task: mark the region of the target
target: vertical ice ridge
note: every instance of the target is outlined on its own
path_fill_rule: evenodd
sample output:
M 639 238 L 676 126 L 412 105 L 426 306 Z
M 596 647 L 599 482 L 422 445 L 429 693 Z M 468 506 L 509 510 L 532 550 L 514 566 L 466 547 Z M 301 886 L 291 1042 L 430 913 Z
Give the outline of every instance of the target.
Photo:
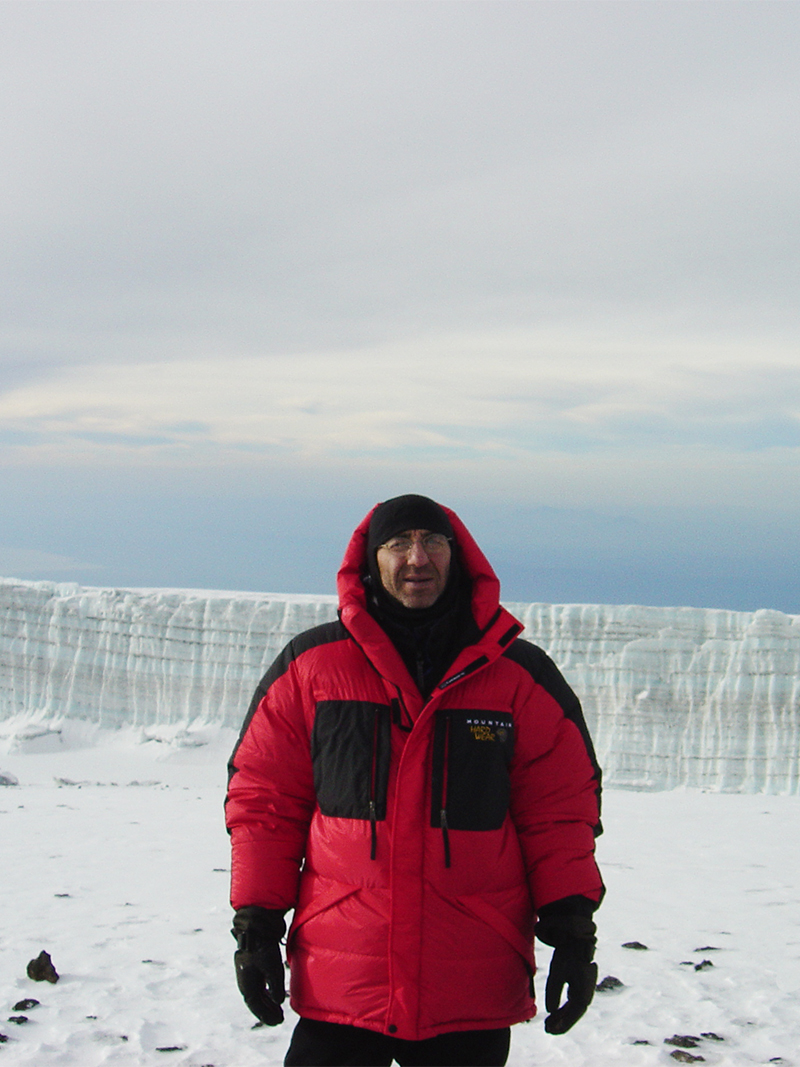
M 753 612 L 634 606 L 508 604 L 526 628 L 524 634 L 552 655 L 582 700 L 608 783 L 642 790 L 687 786 L 722 791 L 800 792 L 800 617 L 767 610 Z M 105 726 L 176 727 L 216 722 L 237 728 L 255 685 L 277 653 L 299 631 L 336 618 L 336 598 L 269 594 L 88 588 L 0 579 L 0 733 L 13 734 L 19 724 L 74 719 Z

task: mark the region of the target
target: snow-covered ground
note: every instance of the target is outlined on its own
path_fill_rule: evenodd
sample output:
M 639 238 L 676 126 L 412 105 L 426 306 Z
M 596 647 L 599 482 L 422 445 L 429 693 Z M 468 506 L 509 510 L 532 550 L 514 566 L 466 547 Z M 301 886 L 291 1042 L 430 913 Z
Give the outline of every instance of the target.
M 143 732 L 125 728 L 93 737 L 81 748 L 78 735 L 39 737 L 0 752 L 0 770 L 20 783 L 0 788 L 0 1034 L 0 1065 L 92 1067 L 109 1064 L 268 1067 L 281 1063 L 291 1030 L 291 1013 L 279 1029 L 256 1028 L 235 987 L 227 896 L 229 856 L 222 814 L 226 761 L 235 732 L 212 726 L 205 732 L 147 741 Z M 606 795 L 604 833 L 598 851 L 609 891 L 599 916 L 600 977 L 612 975 L 625 984 L 617 992 L 598 993 L 588 1015 L 567 1036 L 549 1037 L 540 1018 L 514 1029 L 510 1062 L 515 1067 L 630 1067 L 676 1063 L 673 1054 L 702 1057 L 707 1064 L 800 1064 L 800 796 L 707 793 L 685 790 L 644 793 L 611 789 Z M 57 984 L 29 980 L 25 965 L 45 948 L 61 977 Z M 676 1035 L 695 1035 L 700 1043 L 685 1051 L 664 1041 Z M 539 987 L 542 992 L 548 951 L 541 945 Z M 24 1011 L 14 1006 L 31 997 L 41 1003 Z M 647 945 L 647 951 L 622 948 L 634 940 Z M 28 1023 L 7 1021 L 24 1014 Z

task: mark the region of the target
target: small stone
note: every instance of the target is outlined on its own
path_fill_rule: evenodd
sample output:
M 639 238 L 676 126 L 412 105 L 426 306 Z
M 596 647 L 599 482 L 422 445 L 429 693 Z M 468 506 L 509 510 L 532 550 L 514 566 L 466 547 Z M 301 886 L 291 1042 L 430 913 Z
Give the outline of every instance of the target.
M 714 965 L 712 961 L 707 959 L 704 959 L 699 963 L 694 966 L 695 971 L 700 971 L 708 969 L 713 967 Z
M 665 1039 L 664 1044 L 673 1045 L 682 1048 L 697 1048 L 700 1042 L 700 1038 L 693 1035 L 680 1035 L 676 1034 L 669 1038 Z
M 645 945 L 638 941 L 630 941 L 632 942 L 623 943 L 621 947 L 632 950 L 643 951 L 647 951 L 649 947 Z
M 48 952 L 43 950 L 37 958 L 29 962 L 27 966 L 27 974 L 29 978 L 35 981 L 47 981 L 55 984 L 59 979 L 59 976 L 52 963 L 52 959 Z
M 12 787 L 20 785 L 18 779 L 13 775 L 7 772 L 0 772 L 0 787 L 4 786 Z
M 0 1044 L 8 1042 L 9 1040 L 8 1036 L 4 1034 L 0 1033 Z
M 41 1004 L 38 1000 L 31 998 L 27 998 L 18 1002 L 14 1005 L 13 1010 L 23 1012 L 31 1009 Z
M 700 1036 L 706 1039 L 720 1042 L 724 1041 L 724 1038 L 714 1032 L 702 1032 Z
M 700 1055 L 694 1055 L 688 1052 L 678 1049 L 677 1049 L 671 1053 L 671 1058 L 679 1062 L 686 1063 L 690 1063 L 705 1062 L 705 1058 Z
M 634 1045 L 641 1046 L 650 1046 L 650 1041 L 646 1039 L 637 1039 L 630 1042 Z
M 174 1046 L 167 1046 L 157 1047 L 156 1051 L 164 1053 L 173 1052 L 184 1051 L 189 1046 L 183 1045 L 176 1045 Z
M 10 1022 L 12 1022 L 18 1025 L 23 1025 L 28 1023 L 29 1021 L 28 1017 L 24 1015 L 17 1015 L 15 1016 L 10 1016 L 8 1020 Z
M 697 947 L 694 951 L 696 953 L 711 951 L 722 951 L 718 946 L 709 945 Z
M 624 982 L 613 976 L 605 976 L 596 987 L 596 992 L 608 992 L 617 990 L 624 987 Z

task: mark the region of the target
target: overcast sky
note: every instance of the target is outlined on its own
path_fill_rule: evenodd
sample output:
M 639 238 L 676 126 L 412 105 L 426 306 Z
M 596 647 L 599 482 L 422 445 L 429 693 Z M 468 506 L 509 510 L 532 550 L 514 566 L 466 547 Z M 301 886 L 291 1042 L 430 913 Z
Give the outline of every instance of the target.
M 0 272 L 0 575 L 98 585 L 192 586 L 329 593 L 349 531 L 375 501 L 406 491 L 427 492 L 458 510 L 496 565 L 507 600 L 671 604 L 800 612 L 796 533 L 800 514 L 800 4 L 793 2 L 447 2 L 71 3 L 0 3 Z

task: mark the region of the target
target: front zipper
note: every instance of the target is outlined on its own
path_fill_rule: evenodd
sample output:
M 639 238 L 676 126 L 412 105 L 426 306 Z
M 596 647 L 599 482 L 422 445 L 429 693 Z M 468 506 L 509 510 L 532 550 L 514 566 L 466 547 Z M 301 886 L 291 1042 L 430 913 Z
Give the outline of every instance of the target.
M 377 813 L 375 800 L 376 790 L 378 746 L 379 732 L 379 709 L 376 708 L 374 714 L 374 723 L 370 783 L 369 815 L 371 828 L 371 838 L 370 859 L 375 861 L 377 854 Z
M 440 825 L 442 832 L 444 850 L 445 868 L 451 868 L 451 858 L 447 814 L 447 799 L 449 756 L 451 718 L 448 714 L 445 718 L 445 735 L 444 742 L 440 820 Z

